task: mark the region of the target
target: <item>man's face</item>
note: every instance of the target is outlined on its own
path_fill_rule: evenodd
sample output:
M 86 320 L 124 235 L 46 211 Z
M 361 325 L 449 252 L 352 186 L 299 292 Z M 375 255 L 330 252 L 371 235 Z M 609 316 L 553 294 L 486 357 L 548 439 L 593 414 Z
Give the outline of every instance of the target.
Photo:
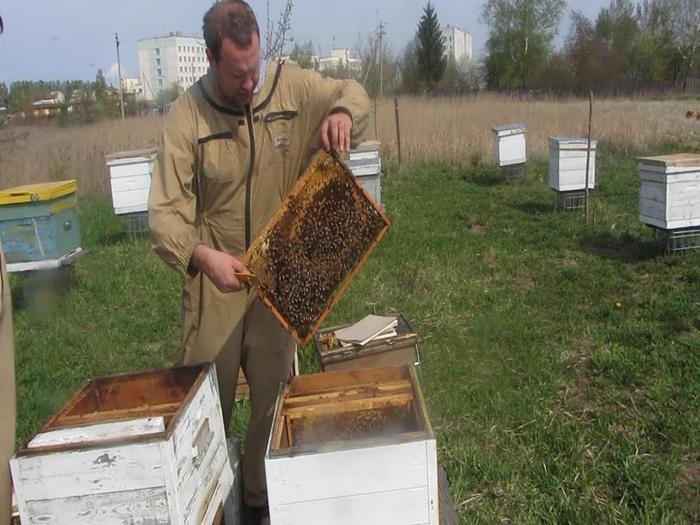
M 246 48 L 237 47 L 230 38 L 224 38 L 221 47 L 221 56 L 218 63 L 207 49 L 207 53 L 210 66 L 213 71 L 219 87 L 225 97 L 236 106 L 243 106 L 251 101 L 256 86 L 259 79 L 260 67 L 260 47 L 259 36 L 254 32 L 250 46 Z

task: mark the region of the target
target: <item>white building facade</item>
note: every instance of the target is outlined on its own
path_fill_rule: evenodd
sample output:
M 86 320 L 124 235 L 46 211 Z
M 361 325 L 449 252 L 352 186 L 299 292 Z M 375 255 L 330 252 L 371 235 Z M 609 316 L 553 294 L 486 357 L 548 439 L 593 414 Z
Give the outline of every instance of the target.
M 144 100 L 154 100 L 162 90 L 170 88 L 175 84 L 182 90 L 186 90 L 208 71 L 205 41 L 201 38 L 184 36 L 181 32 L 174 32 L 166 36 L 141 39 L 138 42 L 139 68 Z
M 471 34 L 449 24 L 443 27 L 442 33 L 444 38 L 445 52 L 448 58 L 454 59 L 455 63 L 460 63 L 465 60 L 472 61 L 472 38 Z

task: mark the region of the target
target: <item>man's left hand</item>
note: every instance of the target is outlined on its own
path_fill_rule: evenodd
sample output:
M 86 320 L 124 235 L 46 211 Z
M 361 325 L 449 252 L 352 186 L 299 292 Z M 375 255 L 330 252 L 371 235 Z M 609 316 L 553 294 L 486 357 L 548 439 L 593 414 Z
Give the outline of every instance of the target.
M 342 110 L 326 117 L 322 124 L 321 130 L 323 146 L 326 151 L 334 149 L 340 152 L 345 152 L 350 150 L 351 138 L 351 132 L 353 124 L 350 116 Z

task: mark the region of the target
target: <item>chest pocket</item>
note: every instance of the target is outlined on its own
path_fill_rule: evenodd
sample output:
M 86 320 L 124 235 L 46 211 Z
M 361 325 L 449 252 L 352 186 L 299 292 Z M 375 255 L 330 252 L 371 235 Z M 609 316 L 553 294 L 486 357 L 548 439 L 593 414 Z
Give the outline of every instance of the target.
M 283 109 L 285 110 L 273 111 L 266 114 L 263 119 L 264 128 L 271 148 L 273 152 L 281 152 L 286 154 L 293 145 L 292 141 L 294 137 L 293 129 L 295 124 L 298 120 L 298 111 L 294 109 Z
M 199 139 L 198 142 L 199 152 L 203 175 L 205 179 L 214 182 L 230 182 L 242 176 L 238 158 L 234 151 L 233 138 L 233 132 L 227 131 L 210 135 Z

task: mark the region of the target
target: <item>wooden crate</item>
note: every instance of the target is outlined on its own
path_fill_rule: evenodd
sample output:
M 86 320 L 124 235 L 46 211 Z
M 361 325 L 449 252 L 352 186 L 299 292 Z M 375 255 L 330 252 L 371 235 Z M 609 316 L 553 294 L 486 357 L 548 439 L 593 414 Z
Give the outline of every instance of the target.
M 588 143 L 587 139 L 561 137 L 549 137 L 549 187 L 558 192 L 568 192 L 586 189 L 586 169 L 588 150 Z M 592 139 L 591 144 L 588 174 L 588 189 L 595 189 L 595 166 L 597 142 Z
M 148 197 L 154 165 L 158 150 L 154 148 L 147 149 L 117 152 L 106 156 L 106 162 L 109 172 L 114 213 L 118 215 L 146 212 L 148 208 Z
M 314 335 L 314 346 L 318 363 L 322 371 L 346 370 L 392 366 L 413 365 L 418 366 L 420 362 L 418 351 L 418 336 L 403 315 L 399 314 L 397 317 L 398 323 L 396 336 L 390 338 L 373 341 L 363 346 L 342 347 L 337 340 L 333 339 L 333 332 L 350 325 L 337 326 L 320 330 Z
M 680 154 L 638 158 L 638 164 L 641 182 L 640 193 L 640 218 L 641 222 L 666 230 L 672 230 L 700 226 L 700 154 Z
M 90 381 L 55 414 L 10 461 L 22 524 L 81 524 L 120 525 L 125 523 L 212 524 L 219 508 L 230 493 L 233 477 L 228 457 L 214 364 L 205 364 L 158 371 L 101 378 Z
M 79 248 L 81 240 L 80 227 L 77 210 L 77 182 L 72 180 L 58 182 L 24 185 L 0 191 L 0 239 L 8 264 L 33 262 L 47 260 L 56 260 Z
M 328 153 L 322 150 L 316 155 L 307 169 L 298 180 L 287 198 L 246 253 L 243 261 L 255 276 L 255 291 L 299 345 L 306 345 L 388 229 L 390 222 L 378 205 L 369 196 L 336 153 Z
M 502 167 L 513 165 L 523 164 L 527 161 L 526 148 L 526 140 L 525 136 L 526 128 L 524 124 L 505 124 L 507 125 L 497 126 L 492 128 L 494 136 L 495 152 L 495 159 L 497 164 Z
M 369 525 L 438 524 L 439 514 L 436 445 L 414 367 L 394 367 L 332 372 L 296 377 L 281 390 L 276 407 L 265 462 L 271 523 L 278 525 L 302 524 L 307 525 L 343 525 L 358 524 Z

